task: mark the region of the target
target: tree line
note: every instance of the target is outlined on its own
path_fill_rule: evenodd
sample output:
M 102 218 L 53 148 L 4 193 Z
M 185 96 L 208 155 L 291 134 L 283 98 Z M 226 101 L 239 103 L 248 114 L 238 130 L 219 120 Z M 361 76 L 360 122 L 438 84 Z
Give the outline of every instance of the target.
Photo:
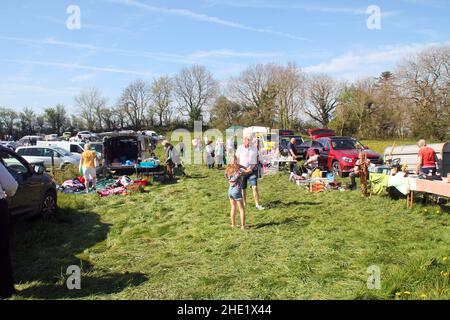
M 330 127 L 340 135 L 355 135 L 361 138 L 396 138 L 423 137 L 444 140 L 448 138 L 450 123 L 450 46 L 439 46 L 426 49 L 413 56 L 406 57 L 391 71 L 387 71 L 378 76 L 359 79 L 353 82 L 341 81 L 325 74 L 308 74 L 293 62 L 283 65 L 273 63 L 250 65 L 243 72 L 222 84 L 203 66 L 196 65 L 184 68 L 174 76 L 163 75 L 151 82 L 136 79 L 123 89 L 119 99 L 111 103 L 98 88 L 85 89 L 73 98 L 77 113 L 68 114 L 66 107 L 62 105 L 46 108 L 42 114 L 36 114 L 30 107 L 18 112 L 11 108 L 0 108 L 0 133 L 17 137 L 37 133 L 61 133 L 65 131 L 88 130 L 96 132 L 126 129 L 141 130 L 154 128 L 168 130 L 181 127 L 192 128 L 194 121 L 202 121 L 206 125 L 223 130 L 233 125 L 250 126 L 254 125 L 301 131 L 314 127 Z

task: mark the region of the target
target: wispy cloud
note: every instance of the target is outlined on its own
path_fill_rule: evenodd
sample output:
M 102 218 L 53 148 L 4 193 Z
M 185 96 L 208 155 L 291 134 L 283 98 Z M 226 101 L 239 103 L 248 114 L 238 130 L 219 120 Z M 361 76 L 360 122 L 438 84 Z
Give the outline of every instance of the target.
M 227 49 L 219 49 L 221 50 L 199 51 L 192 54 L 188 56 L 193 59 L 214 58 L 271 58 L 276 57 L 280 55 L 279 53 L 261 52 L 252 52 L 238 51 Z
M 299 3 L 284 3 L 277 1 L 247 1 L 215 0 L 203 0 L 207 3 L 211 5 L 219 5 L 243 8 L 262 9 L 291 10 L 295 10 L 311 12 L 316 12 L 338 14 L 365 15 L 367 15 L 367 7 L 361 7 L 329 6 L 309 4 Z M 399 11 L 382 11 L 382 15 L 385 17 L 399 14 Z
M 217 17 L 199 13 L 186 9 L 162 7 L 151 5 L 137 1 L 133 0 L 105 0 L 105 1 L 113 3 L 131 6 L 149 11 L 151 12 L 168 15 L 188 18 L 196 21 L 205 22 L 219 25 L 231 28 L 239 29 L 253 32 L 269 34 L 279 36 L 296 40 L 309 41 L 309 39 L 288 33 L 276 31 L 270 29 L 262 28 L 258 28 L 250 26 L 237 22 L 222 19 Z
M 67 48 L 75 49 L 88 50 L 96 52 L 107 52 L 120 54 L 124 55 L 135 56 L 163 61 L 173 62 L 180 63 L 194 63 L 195 61 L 189 59 L 189 57 L 180 55 L 157 52 L 135 50 L 131 50 L 105 47 L 84 43 L 61 41 L 50 38 L 42 39 L 22 38 L 14 37 L 0 36 L 0 40 L 19 42 L 28 44 L 39 45 L 43 46 L 48 45 L 59 46 Z
M 39 45 L 61 46 L 66 48 L 86 50 L 97 52 L 110 52 L 125 55 L 136 56 L 164 61 L 174 62 L 184 64 L 192 64 L 208 58 L 251 58 L 274 57 L 278 56 L 278 53 L 264 52 L 239 51 L 228 49 L 221 49 L 205 51 L 200 51 L 185 55 L 173 54 L 165 53 L 123 49 L 102 47 L 90 44 L 82 43 L 59 41 L 51 38 L 43 39 L 22 38 L 12 37 L 0 36 L 0 40 L 19 42 L 28 44 Z
M 43 61 L 14 59 L 10 60 L 7 59 L 2 61 L 13 63 L 22 64 L 27 64 L 43 66 L 47 66 L 68 69 L 77 69 L 94 71 L 101 72 L 113 73 L 126 74 L 141 76 L 154 76 L 154 74 L 149 72 L 144 72 L 125 69 L 109 67 L 85 66 L 87 65 L 74 64 L 55 62 Z

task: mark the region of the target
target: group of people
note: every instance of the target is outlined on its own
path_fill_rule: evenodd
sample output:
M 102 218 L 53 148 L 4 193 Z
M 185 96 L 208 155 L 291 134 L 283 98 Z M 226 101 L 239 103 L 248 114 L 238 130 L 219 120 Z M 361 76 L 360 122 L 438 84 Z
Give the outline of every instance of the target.
M 217 139 L 215 145 L 212 140 L 209 140 L 206 145 L 205 150 L 206 163 L 209 169 L 214 169 L 214 168 L 217 163 L 217 167 L 219 170 L 223 168 L 224 163 L 226 162 L 225 155 L 225 149 L 223 141 L 221 139 Z

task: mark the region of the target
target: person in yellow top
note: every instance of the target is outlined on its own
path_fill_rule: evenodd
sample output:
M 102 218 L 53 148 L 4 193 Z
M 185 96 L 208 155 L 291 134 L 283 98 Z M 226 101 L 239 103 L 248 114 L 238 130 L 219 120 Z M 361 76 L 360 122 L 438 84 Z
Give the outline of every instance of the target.
M 91 147 L 90 144 L 86 144 L 85 147 L 85 151 L 82 153 L 80 163 L 80 171 L 84 172 L 83 173 L 83 176 L 85 180 L 86 192 L 89 193 L 89 187 L 91 180 L 92 182 L 93 190 L 96 190 L 96 156 L 97 158 L 95 151 L 91 151 Z

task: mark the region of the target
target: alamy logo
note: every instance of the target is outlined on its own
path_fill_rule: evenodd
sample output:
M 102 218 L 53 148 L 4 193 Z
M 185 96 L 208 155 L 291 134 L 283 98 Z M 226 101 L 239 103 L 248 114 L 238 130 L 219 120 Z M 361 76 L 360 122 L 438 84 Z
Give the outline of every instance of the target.
M 67 268 L 67 270 L 66 274 L 69 276 L 66 282 L 67 288 L 70 290 L 80 290 L 81 288 L 81 268 L 75 265 L 72 265 Z
M 376 5 L 372 5 L 367 8 L 367 9 L 366 13 L 370 15 L 367 21 L 367 28 L 370 30 L 381 30 L 381 8 Z
M 367 281 L 367 288 L 371 290 L 377 290 L 381 289 L 381 271 L 379 267 L 380 266 L 372 265 L 367 270 L 367 271 L 370 275 Z
M 75 5 L 71 5 L 67 7 L 66 13 L 70 15 L 67 20 L 66 23 L 67 29 L 72 30 L 80 30 L 81 28 L 81 10 L 79 6 Z

